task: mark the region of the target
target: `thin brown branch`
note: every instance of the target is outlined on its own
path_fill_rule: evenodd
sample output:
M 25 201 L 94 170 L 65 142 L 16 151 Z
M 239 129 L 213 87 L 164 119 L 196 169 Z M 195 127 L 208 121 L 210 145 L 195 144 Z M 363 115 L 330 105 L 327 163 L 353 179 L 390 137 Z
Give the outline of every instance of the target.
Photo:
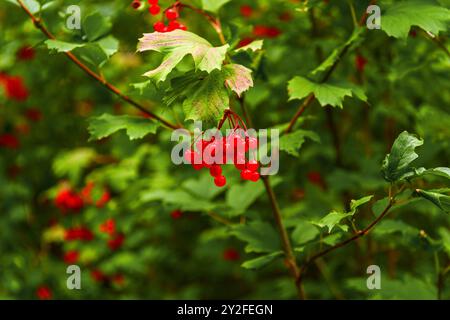
M 310 94 L 299 107 L 296 113 L 290 122 L 287 128 L 284 132 L 286 134 L 291 132 L 296 122 L 306 109 L 314 100 L 314 95 Z M 333 64 L 328 70 L 326 74 L 323 77 L 320 82 L 321 83 L 327 82 L 344 56 L 345 56 L 352 44 L 349 44 L 343 48 L 336 59 Z M 366 11 L 365 11 L 360 20 L 359 27 L 363 26 L 368 14 Z M 372 5 L 376 3 L 376 0 L 372 0 L 369 5 Z M 313 28 L 315 28 L 315 24 L 313 24 Z
M 180 128 L 180 127 L 171 123 L 150 111 L 146 109 L 146 108 L 123 93 L 116 87 L 105 80 L 103 77 L 92 70 L 77 58 L 73 53 L 69 52 L 64 52 L 65 55 L 81 69 L 92 78 L 99 82 L 106 88 L 124 101 L 128 103 L 142 112 L 151 118 L 156 120 L 160 122 L 165 126 L 172 129 L 176 129 Z M 44 26 L 40 18 L 36 17 L 24 4 L 22 0 L 17 0 L 19 5 L 26 13 L 31 19 L 36 28 L 40 30 L 46 37 L 50 39 L 55 40 L 55 36 Z
M 298 265 L 292 248 L 291 243 L 282 219 L 281 212 L 278 205 L 277 201 L 269 180 L 269 176 L 263 176 L 262 179 L 263 182 L 270 201 L 275 221 L 277 225 L 280 235 L 285 256 L 285 260 L 286 264 L 290 270 L 295 282 L 299 299 L 305 299 L 305 294 L 300 279 L 300 274 Z
M 364 229 L 358 232 L 353 236 L 337 244 L 318 253 L 309 258 L 303 265 L 300 271 L 300 276 L 301 278 L 309 265 L 317 259 L 320 258 L 337 249 L 345 246 L 350 243 L 368 234 L 387 214 L 393 205 L 395 200 L 391 197 L 388 204 L 381 214 Z

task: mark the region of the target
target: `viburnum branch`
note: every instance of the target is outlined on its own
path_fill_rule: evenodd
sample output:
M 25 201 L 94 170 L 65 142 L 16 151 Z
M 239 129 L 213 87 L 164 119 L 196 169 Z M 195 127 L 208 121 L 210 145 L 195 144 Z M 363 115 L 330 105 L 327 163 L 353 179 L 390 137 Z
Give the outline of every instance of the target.
M 302 266 L 300 270 L 300 283 L 305 272 L 309 265 L 317 259 L 322 257 L 335 250 L 345 246 L 350 243 L 366 235 L 384 218 L 395 203 L 395 197 L 390 197 L 389 203 L 378 217 L 373 221 L 364 229 L 359 231 L 353 236 L 339 243 L 316 254 L 309 258 Z
M 279 208 L 278 203 L 273 190 L 270 184 L 268 176 L 262 176 L 262 180 L 269 198 L 275 220 L 281 237 L 283 249 L 285 257 L 285 261 L 292 274 L 294 278 L 297 291 L 299 299 L 305 299 L 305 295 L 302 284 L 300 280 L 300 271 L 292 248 L 290 240 L 283 222 L 281 212 Z
M 116 95 L 121 99 L 131 105 L 145 114 L 149 117 L 160 122 L 165 126 L 172 129 L 178 129 L 182 127 L 173 124 L 150 111 L 146 109 L 146 108 L 123 93 L 116 87 L 108 82 L 98 74 L 92 70 L 77 58 L 73 53 L 69 52 L 63 52 L 67 57 L 92 78 L 96 80 L 103 85 L 103 86 Z M 16 0 L 20 6 L 26 13 L 31 19 L 36 28 L 40 30 L 47 38 L 54 40 L 56 39 L 54 35 L 44 26 L 40 18 L 36 17 L 24 4 L 22 0 Z
M 201 9 L 188 4 L 182 3 L 179 0 L 176 5 L 177 5 L 182 8 L 187 8 L 205 17 L 214 29 L 219 37 L 220 41 L 223 45 L 226 44 L 226 40 L 224 36 L 221 24 L 220 19 L 215 17 L 204 10 Z
M 314 95 L 310 94 L 299 107 L 293 118 L 291 119 L 289 124 L 287 128 L 284 132 L 285 134 L 290 133 L 293 129 L 299 117 L 303 114 L 306 109 L 315 99 Z M 319 83 L 324 83 L 328 81 L 334 71 L 342 59 L 347 53 L 351 46 L 350 42 L 348 45 L 343 48 L 336 59 L 333 64 L 328 70 Z M 359 27 L 363 26 L 368 14 L 367 14 L 366 10 L 361 18 L 359 23 Z M 372 5 L 376 3 L 376 0 L 372 0 L 369 5 Z

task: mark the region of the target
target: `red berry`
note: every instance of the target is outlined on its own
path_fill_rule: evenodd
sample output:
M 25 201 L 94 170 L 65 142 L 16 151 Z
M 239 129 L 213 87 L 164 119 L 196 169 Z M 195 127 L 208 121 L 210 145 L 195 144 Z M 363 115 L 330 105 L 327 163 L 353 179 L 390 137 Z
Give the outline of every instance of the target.
M 214 164 L 213 164 L 210 169 L 210 172 L 211 176 L 216 177 L 221 176 L 222 174 L 222 169 L 220 165 Z
M 91 271 L 91 276 L 95 282 L 101 282 L 107 279 L 106 275 L 101 271 L 97 269 L 95 269 Z
M 226 185 L 226 178 L 223 176 L 217 176 L 216 178 L 215 176 L 214 182 L 217 187 L 222 187 Z
M 228 248 L 230 249 L 226 249 L 223 253 L 223 256 L 224 260 L 231 261 L 235 261 L 240 259 L 240 256 L 238 251 L 232 248 Z
M 181 218 L 183 214 L 181 210 L 175 210 L 173 211 L 172 211 L 170 215 L 171 215 L 172 219 L 176 220 Z
M 261 175 L 257 172 L 252 172 L 250 178 L 251 181 L 255 182 L 259 180 L 260 176 Z
M 33 47 L 28 46 L 24 46 L 19 49 L 17 53 L 17 58 L 20 60 L 31 60 L 33 59 L 35 55 L 35 51 Z
M 160 32 L 162 33 L 167 31 L 167 29 L 163 22 L 162 21 L 158 21 L 154 23 L 153 27 L 156 32 Z
M 250 180 L 252 175 L 252 171 L 251 171 L 247 169 L 241 171 L 241 178 L 244 180 Z
M 40 110 L 36 108 L 30 108 L 25 111 L 25 116 L 30 120 L 36 122 L 40 121 L 42 118 L 42 114 Z
M 108 245 L 111 250 L 115 250 L 119 249 L 122 245 L 125 239 L 125 236 L 122 234 L 116 234 L 114 238 L 108 241 Z
M 179 29 L 180 25 L 180 23 L 176 20 L 171 20 L 168 25 L 168 30 L 171 31 L 178 29 Z
M 79 257 L 79 252 L 74 250 L 72 250 L 67 252 L 66 252 L 63 259 L 66 264 L 73 264 L 77 262 Z
M 196 163 L 192 164 L 192 168 L 193 166 L 194 170 L 198 170 L 197 171 L 202 169 L 205 165 L 203 163 L 199 164 L 194 164 Z
M 368 61 L 361 55 L 357 55 L 355 59 L 355 61 L 356 69 L 360 72 L 364 72 L 365 67 Z
M 187 27 L 185 25 L 181 24 L 180 24 L 178 28 L 180 30 L 186 31 L 187 29 Z
M 151 5 L 157 5 L 159 1 L 160 0 L 148 0 L 148 3 Z
M 257 171 L 259 167 L 259 163 L 255 160 L 249 160 L 249 161 L 246 166 L 247 169 L 251 171 Z
M 100 225 L 100 232 L 112 235 L 114 234 L 116 230 L 116 226 L 115 221 L 114 219 L 109 219 L 104 222 L 104 223 Z
M 140 8 L 141 4 L 142 3 L 138 0 L 133 0 L 131 5 L 132 5 L 133 8 L 136 9 Z
M 4 86 L 7 98 L 18 101 L 23 101 L 27 99 L 29 94 L 27 89 L 24 83 L 22 78 L 19 76 L 9 77 L 11 76 L 3 76 L 2 80 L 0 83 Z
M 150 14 L 153 15 L 158 15 L 160 13 L 161 9 L 158 5 L 152 5 L 149 9 Z
M 50 300 L 52 297 L 52 293 L 49 287 L 45 286 L 40 286 L 36 291 L 36 293 L 37 297 L 41 300 Z
M 14 135 L 10 134 L 2 134 L 4 135 L 0 135 L 0 147 L 4 147 L 10 149 L 15 149 L 19 148 L 20 144 L 19 140 Z
M 240 8 L 240 12 L 242 16 L 247 18 L 251 17 L 251 16 L 253 13 L 253 8 L 251 6 L 247 5 L 242 5 Z
M 176 9 L 170 8 L 172 9 L 168 9 L 165 13 L 167 19 L 170 20 L 174 20 L 178 18 L 179 16 L 178 11 Z

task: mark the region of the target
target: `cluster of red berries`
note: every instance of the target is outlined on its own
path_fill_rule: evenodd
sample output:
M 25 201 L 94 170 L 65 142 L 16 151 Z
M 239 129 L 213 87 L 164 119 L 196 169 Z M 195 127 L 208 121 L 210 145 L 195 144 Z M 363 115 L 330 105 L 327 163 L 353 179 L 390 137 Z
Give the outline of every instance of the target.
M 203 167 L 209 169 L 210 175 L 214 178 L 214 182 L 217 187 L 222 187 L 226 185 L 226 179 L 222 172 L 222 165 L 232 163 L 238 169 L 243 180 L 258 181 L 260 177 L 258 170 L 260 165 L 257 160 L 251 159 L 247 161 L 246 156 L 247 151 L 250 154 L 257 151 L 258 145 L 258 139 L 248 136 L 245 125 L 239 117 L 232 110 L 227 110 L 218 127 L 218 131 L 226 120 L 230 120 L 230 125 L 235 127 L 226 137 L 214 136 L 210 139 L 201 139 L 196 142 L 195 146 L 185 152 L 184 157 L 186 162 L 192 165 L 195 170 L 201 170 Z M 245 130 L 241 129 L 240 124 L 243 124 Z
M 99 198 L 93 201 L 92 192 L 95 186 L 94 182 L 88 182 L 86 186 L 82 189 L 80 193 L 76 192 L 69 187 L 65 186 L 59 190 L 55 198 L 55 204 L 57 208 L 59 208 L 62 213 L 74 212 L 75 213 L 79 212 L 86 204 L 95 204 L 96 207 L 100 208 L 104 207 L 106 203 L 110 200 L 110 194 L 107 190 L 103 190 Z
M 155 31 L 163 33 L 172 31 L 177 30 L 187 30 L 187 27 L 178 21 L 179 15 L 179 10 L 181 5 L 178 1 L 172 6 L 163 11 L 165 17 L 168 21 L 168 24 L 166 25 L 163 20 L 155 22 L 153 26 Z M 149 13 L 153 16 L 159 15 L 161 12 L 161 8 L 159 5 L 159 0 L 148 0 L 149 8 Z M 133 8 L 138 9 L 140 8 L 142 4 L 140 0 L 133 0 L 132 5 Z
M 110 218 L 100 225 L 100 232 L 107 234 L 110 238 L 108 241 L 108 245 L 111 250 L 115 250 L 119 249 L 122 245 L 125 239 L 125 235 L 122 233 L 117 233 L 116 230 L 116 225 L 115 220 Z
M 81 227 L 77 227 L 66 229 L 65 232 L 64 239 L 67 241 L 81 240 L 82 241 L 92 241 L 94 237 L 94 235 L 91 230 L 86 227 L 82 226 Z

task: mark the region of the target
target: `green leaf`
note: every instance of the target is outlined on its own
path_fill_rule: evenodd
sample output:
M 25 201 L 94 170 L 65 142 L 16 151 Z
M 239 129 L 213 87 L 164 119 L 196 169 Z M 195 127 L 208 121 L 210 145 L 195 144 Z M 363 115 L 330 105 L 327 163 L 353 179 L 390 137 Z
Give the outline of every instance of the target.
M 427 191 L 419 189 L 417 189 L 416 192 L 418 195 L 431 202 L 446 213 L 450 213 L 450 196 L 443 194 L 435 192 Z
M 253 86 L 253 80 L 251 74 L 251 70 L 241 65 L 237 64 L 226 64 L 222 70 L 225 76 L 225 84 L 239 96 L 237 97 L 241 97 L 241 94 L 246 91 Z
M 259 269 L 267 265 L 273 261 L 278 257 L 282 256 L 284 252 L 280 251 L 275 252 L 265 255 L 261 256 L 257 258 L 245 261 L 241 266 L 246 269 Z
M 450 19 L 450 11 L 446 8 L 432 3 L 421 1 L 406 1 L 394 5 L 387 9 L 381 18 L 381 22 L 382 30 L 388 34 L 389 36 L 406 39 L 412 26 L 417 26 L 428 32 L 436 35 L 441 31 L 446 31 L 448 26 L 448 22 Z
M 184 94 L 186 98 L 183 103 L 183 109 L 186 116 L 186 120 L 199 120 L 212 121 L 220 119 L 223 115 L 224 110 L 229 107 L 229 96 L 224 84 L 224 77 L 222 73 L 216 70 L 202 78 L 190 84 L 185 90 Z
M 419 139 L 405 131 L 404 130 L 397 138 L 394 142 L 390 153 L 385 158 L 382 165 L 382 172 L 385 179 L 390 182 L 394 182 L 403 179 L 408 176 L 413 169 L 410 167 L 410 163 L 415 160 L 418 156 L 415 152 L 415 148 L 419 146 L 423 145 L 423 140 Z
M 232 0 L 202 0 L 202 6 L 204 10 L 209 11 L 215 13 L 217 13 L 222 6 L 231 1 Z
M 71 43 L 57 40 L 53 40 L 49 39 L 51 40 L 46 40 L 45 43 L 46 44 L 48 49 L 51 50 L 55 50 L 58 52 L 68 52 L 85 45 L 84 43 Z
M 239 239 L 247 243 L 245 250 L 247 252 L 266 253 L 270 253 L 281 250 L 281 245 L 278 234 L 274 228 L 269 224 L 265 222 L 257 221 L 253 221 L 248 224 L 244 225 L 237 225 L 232 228 L 231 234 L 235 236 Z
M 41 9 L 41 6 L 39 2 L 35 0 L 22 0 L 22 1 L 27 9 L 33 14 L 37 14 Z M 9 2 L 18 6 L 19 6 L 19 4 L 17 0 L 6 0 Z
M 96 42 L 102 49 L 106 54 L 109 57 L 116 53 L 118 51 L 119 47 L 119 41 L 115 38 L 112 36 L 109 36 L 105 37 Z
M 249 182 L 242 184 L 235 184 L 231 186 L 226 195 L 226 203 L 232 210 L 232 214 L 233 216 L 242 214 L 254 203 L 259 196 L 264 193 L 264 188 L 262 184 L 256 184 Z
M 104 64 L 108 59 L 108 57 L 104 50 L 96 43 L 88 43 L 83 46 L 78 48 L 75 48 L 72 52 L 85 61 L 95 66 L 100 66 Z
M 300 76 L 296 76 L 289 82 L 288 89 L 290 99 L 288 100 L 302 99 L 306 97 L 311 93 L 315 95 L 321 106 L 329 105 L 342 108 L 343 99 L 347 96 L 361 98 L 361 91 L 357 91 L 351 86 L 341 86 L 325 83 L 317 83 Z
M 356 212 L 358 207 L 368 202 L 372 199 L 372 195 L 361 198 L 361 199 L 357 200 L 352 200 L 350 206 L 350 211 L 346 212 L 339 212 L 334 210 L 317 222 L 312 223 L 322 228 L 327 227 L 330 234 L 335 225 L 342 229 L 341 230 L 345 231 L 349 230 L 347 225 L 341 225 L 340 222 L 345 218 L 353 216 Z
M 315 132 L 306 130 L 297 130 L 291 133 L 283 135 L 280 139 L 280 150 L 284 151 L 296 157 L 300 156 L 299 155 L 299 150 L 305 141 L 305 138 L 308 138 L 316 142 L 320 143 L 320 138 Z
M 146 134 L 155 134 L 158 127 L 159 127 L 159 123 L 155 121 L 142 117 L 123 115 L 119 116 L 115 116 L 107 114 L 103 114 L 102 116 L 89 118 L 89 123 L 88 130 L 91 136 L 89 140 L 95 140 L 104 138 L 120 130 L 124 129 L 131 140 L 143 138 Z
M 53 170 L 58 177 L 69 176 L 70 180 L 74 182 L 78 181 L 81 175 L 83 170 L 89 166 L 97 155 L 94 149 L 86 148 L 78 148 L 62 153 L 57 156 L 53 162 Z
M 165 80 L 170 72 L 177 66 L 186 55 L 192 55 L 196 68 L 201 71 L 205 71 L 209 73 L 216 69 L 221 69 L 229 44 L 219 47 L 214 47 L 206 40 L 191 32 L 180 30 L 164 33 L 155 32 L 146 34 L 139 40 L 138 51 L 141 52 L 149 50 L 159 52 L 164 55 L 163 61 L 159 67 L 144 74 L 158 82 Z
M 100 38 L 105 35 L 111 30 L 112 24 L 110 20 L 98 12 L 96 12 L 89 15 L 83 20 L 82 24 L 82 28 L 86 36 L 89 41 L 94 41 Z
M 235 49 L 235 52 L 249 51 L 254 52 L 259 51 L 257 50 L 262 50 L 263 45 L 264 41 L 262 40 L 255 40 L 245 46 Z
M 294 243 L 300 245 L 304 244 L 310 241 L 315 239 L 320 233 L 320 231 L 311 223 L 307 221 L 302 221 L 297 225 L 292 233 L 292 238 Z

